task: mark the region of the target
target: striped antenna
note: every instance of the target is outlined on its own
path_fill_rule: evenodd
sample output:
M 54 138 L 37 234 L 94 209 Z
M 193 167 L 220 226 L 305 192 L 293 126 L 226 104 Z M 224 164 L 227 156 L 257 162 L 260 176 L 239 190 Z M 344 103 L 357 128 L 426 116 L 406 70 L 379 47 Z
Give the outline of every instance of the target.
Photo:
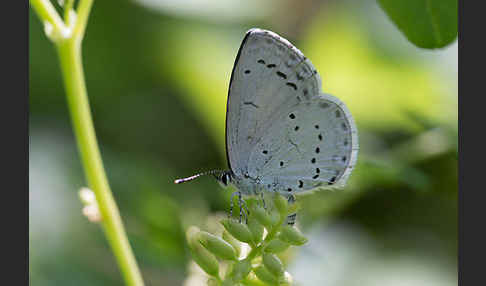
M 178 184 L 186 182 L 191 181 L 201 176 L 210 175 L 212 175 L 224 173 L 224 171 L 220 170 L 210 170 L 212 171 L 203 172 L 189 177 L 178 179 L 177 179 L 173 182 L 176 184 Z M 218 177 L 216 176 L 215 176 L 216 178 Z

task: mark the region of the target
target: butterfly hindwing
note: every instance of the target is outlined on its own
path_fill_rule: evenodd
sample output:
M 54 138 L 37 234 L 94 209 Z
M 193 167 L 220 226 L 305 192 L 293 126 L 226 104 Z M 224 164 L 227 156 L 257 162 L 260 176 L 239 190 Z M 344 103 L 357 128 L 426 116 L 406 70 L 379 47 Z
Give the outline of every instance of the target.
M 279 123 L 271 127 L 272 131 L 268 135 L 264 135 L 257 146 L 253 150 L 250 156 L 250 174 L 261 179 L 261 183 L 265 185 L 268 190 L 273 191 L 297 193 L 305 192 L 318 188 L 325 188 L 343 186 L 356 160 L 358 146 L 355 125 L 346 108 L 338 99 L 330 95 L 321 94 L 312 97 L 310 101 L 304 101 L 284 113 L 278 118 Z M 264 153 L 258 151 L 262 149 L 271 151 Z

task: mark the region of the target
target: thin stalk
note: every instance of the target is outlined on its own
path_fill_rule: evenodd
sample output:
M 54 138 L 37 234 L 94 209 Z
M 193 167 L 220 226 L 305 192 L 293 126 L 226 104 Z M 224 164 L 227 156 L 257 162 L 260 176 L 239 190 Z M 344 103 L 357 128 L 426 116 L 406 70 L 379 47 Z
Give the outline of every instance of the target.
M 55 28 L 59 29 L 64 26 L 64 24 L 61 18 L 58 14 L 56 10 L 49 0 L 30 0 L 31 5 L 38 15 L 40 19 L 44 22 L 48 22 L 54 26 Z
M 95 192 L 102 219 L 102 223 L 103 229 L 127 284 L 128 285 L 143 285 L 143 281 L 127 238 L 119 212 L 108 183 L 98 146 L 89 106 L 81 60 L 81 50 L 76 41 L 71 40 L 58 44 L 57 49 L 61 66 L 71 118 L 84 170 L 89 186 Z
M 81 0 L 78 6 L 77 17 L 73 32 L 66 38 L 56 38 L 52 39 L 57 49 L 72 123 L 83 167 L 89 186 L 95 193 L 102 220 L 102 227 L 119 266 L 123 277 L 127 285 L 142 286 L 144 285 L 141 275 L 127 237 L 120 215 L 119 211 L 110 189 L 103 165 L 97 141 L 89 104 L 82 65 L 81 44 L 93 0 Z M 50 2 L 45 0 L 30 0 L 31 5 L 43 22 L 47 22 L 54 26 L 54 30 L 66 28 L 63 22 L 59 23 L 60 18 Z

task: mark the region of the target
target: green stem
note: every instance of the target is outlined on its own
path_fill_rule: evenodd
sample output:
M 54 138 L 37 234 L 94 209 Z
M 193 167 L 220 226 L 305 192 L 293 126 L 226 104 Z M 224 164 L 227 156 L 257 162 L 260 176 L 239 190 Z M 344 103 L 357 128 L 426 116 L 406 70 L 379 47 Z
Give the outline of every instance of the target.
M 112 195 L 105 173 L 98 146 L 90 110 L 85 84 L 81 60 L 81 50 L 76 41 L 70 40 L 57 45 L 57 48 L 66 90 L 67 99 L 73 125 L 82 162 L 89 186 L 95 192 L 102 219 L 102 224 L 105 234 L 112 249 L 116 257 L 122 273 L 128 285 L 144 285 L 125 232 L 123 224 L 115 201 Z
M 74 0 L 67 0 L 64 6 L 64 18 L 66 23 L 70 23 L 70 12 L 72 9 L 74 5 Z
M 267 234 L 265 238 L 260 244 L 258 247 L 252 247 L 251 251 L 250 252 L 245 259 L 251 260 L 257 256 L 261 256 L 263 248 L 272 240 L 273 240 L 274 236 L 276 235 L 279 228 L 278 226 L 280 226 L 284 223 L 285 219 L 285 216 L 282 216 L 276 226 L 272 227 L 272 230 Z
M 123 226 L 119 211 L 110 189 L 103 165 L 96 137 L 91 115 L 82 65 L 81 44 L 93 0 L 81 0 L 78 6 L 78 14 L 73 32 L 68 38 L 53 40 L 57 50 L 66 92 L 68 105 L 82 163 L 89 187 L 94 191 L 102 219 L 102 227 L 120 268 L 122 274 L 127 285 L 144 286 L 142 278 Z M 32 7 L 43 21 L 56 21 L 59 17 L 49 1 L 39 0 L 31 0 Z M 61 23 L 57 26 L 53 24 L 54 28 L 61 28 L 65 24 Z

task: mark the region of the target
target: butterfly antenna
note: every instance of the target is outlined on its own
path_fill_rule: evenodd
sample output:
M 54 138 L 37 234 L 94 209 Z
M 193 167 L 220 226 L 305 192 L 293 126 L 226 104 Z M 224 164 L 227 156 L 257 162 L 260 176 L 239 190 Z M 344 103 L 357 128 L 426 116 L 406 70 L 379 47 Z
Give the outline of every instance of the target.
M 191 181 L 201 176 L 209 175 L 213 175 L 217 178 L 218 177 L 214 174 L 220 174 L 225 172 L 221 170 L 210 170 L 212 171 L 203 172 L 189 177 L 178 179 L 177 179 L 173 182 L 176 184 L 178 184 L 186 182 Z

